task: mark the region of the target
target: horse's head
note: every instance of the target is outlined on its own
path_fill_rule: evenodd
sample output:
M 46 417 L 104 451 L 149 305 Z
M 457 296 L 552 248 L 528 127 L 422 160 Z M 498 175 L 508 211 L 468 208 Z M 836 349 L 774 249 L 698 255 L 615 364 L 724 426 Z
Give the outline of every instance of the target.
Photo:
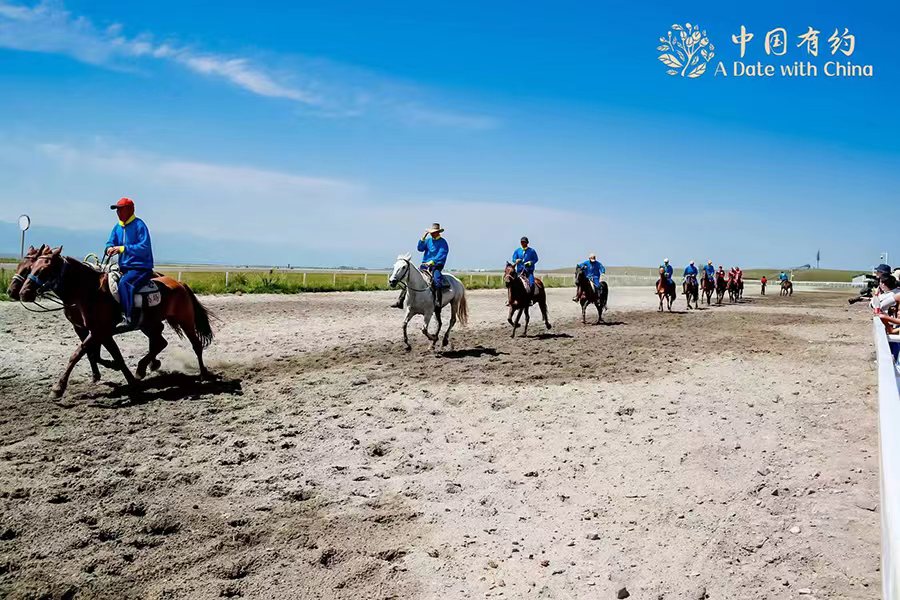
M 393 266 L 391 275 L 388 280 L 389 286 L 392 288 L 396 287 L 399 282 L 403 280 L 408 276 L 411 266 L 410 262 L 411 258 L 411 254 L 404 254 L 398 256 L 396 261 Z
M 33 302 L 39 294 L 44 292 L 53 287 L 62 274 L 64 260 L 61 254 L 62 246 L 45 252 L 35 258 L 31 267 L 30 272 L 27 276 L 19 291 L 19 298 L 25 302 Z
M 505 266 L 504 273 L 504 283 L 508 288 L 515 279 L 517 275 L 516 273 L 515 266 L 511 263 L 507 261 Z
M 20 291 L 36 259 L 43 254 L 50 251 L 49 247 L 45 245 L 41 245 L 38 249 L 30 246 L 22 261 L 18 264 L 8 287 L 7 292 L 8 296 L 13 300 L 19 300 Z
M 659 270 L 659 274 L 661 278 L 664 277 L 666 272 L 664 267 L 660 267 Z

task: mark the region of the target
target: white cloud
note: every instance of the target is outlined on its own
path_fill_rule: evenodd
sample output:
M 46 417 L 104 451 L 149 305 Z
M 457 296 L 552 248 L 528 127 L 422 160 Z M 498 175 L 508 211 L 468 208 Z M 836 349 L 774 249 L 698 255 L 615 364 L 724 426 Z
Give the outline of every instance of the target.
M 287 64 L 279 69 L 268 68 L 247 57 L 216 54 L 171 42 L 158 42 L 148 33 L 129 38 L 123 34 L 124 27 L 116 22 L 102 29 L 85 17 L 74 15 L 60 2 L 47 0 L 32 6 L 11 3 L 7 0 L 0 0 L 0 47 L 23 51 L 62 54 L 93 65 L 116 68 L 140 59 L 153 59 L 171 62 L 202 76 L 220 79 L 255 95 L 289 100 L 304 108 L 309 113 L 332 117 L 349 117 L 372 113 L 389 116 L 408 124 L 479 130 L 497 126 L 496 118 L 430 106 L 423 98 L 426 94 L 411 86 L 402 86 L 365 71 L 320 60 L 294 58 L 281 60 Z

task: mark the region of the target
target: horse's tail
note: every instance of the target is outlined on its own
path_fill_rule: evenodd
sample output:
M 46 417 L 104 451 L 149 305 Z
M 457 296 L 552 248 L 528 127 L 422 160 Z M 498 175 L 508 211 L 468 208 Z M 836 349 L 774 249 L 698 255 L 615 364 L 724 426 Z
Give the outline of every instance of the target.
M 186 283 L 180 283 L 185 289 L 192 303 L 194 315 L 194 328 L 203 348 L 207 348 L 213 340 L 214 336 L 210 321 L 210 313 L 200 302 L 191 288 Z M 170 318 L 166 321 L 180 337 L 183 335 L 182 326 Z
M 461 296 L 459 304 L 457 311 L 457 316 L 460 322 L 463 326 L 467 325 L 468 321 L 468 312 L 467 301 L 464 290 Z

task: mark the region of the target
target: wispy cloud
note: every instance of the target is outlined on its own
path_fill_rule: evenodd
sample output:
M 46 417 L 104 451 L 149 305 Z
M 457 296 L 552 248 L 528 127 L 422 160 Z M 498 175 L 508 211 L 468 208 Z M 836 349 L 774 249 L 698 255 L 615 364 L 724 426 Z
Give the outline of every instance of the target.
M 282 58 L 280 68 L 273 68 L 245 56 L 226 55 L 208 52 L 170 40 L 161 42 L 148 32 L 130 38 L 123 33 L 124 27 L 117 22 L 102 28 L 87 18 L 70 13 L 61 2 L 49 0 L 33 5 L 23 5 L 0 0 L 0 47 L 22 51 L 61 54 L 89 64 L 109 68 L 118 68 L 138 60 L 159 60 L 176 64 L 196 74 L 225 81 L 255 95 L 292 101 L 309 113 L 332 117 L 346 117 L 373 114 L 390 117 L 411 125 L 424 125 L 475 130 L 495 127 L 499 122 L 492 116 L 468 113 L 433 105 L 426 92 L 359 69 L 326 61 L 295 57 Z

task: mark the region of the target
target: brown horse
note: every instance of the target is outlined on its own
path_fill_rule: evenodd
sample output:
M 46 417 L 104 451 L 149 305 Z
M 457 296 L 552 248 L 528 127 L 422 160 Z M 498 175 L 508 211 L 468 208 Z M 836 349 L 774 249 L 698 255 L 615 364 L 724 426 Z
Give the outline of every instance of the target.
M 72 370 L 84 354 L 96 351 L 102 346 L 106 348 L 129 385 L 133 385 L 136 381 L 127 366 L 113 337 L 114 331 L 121 314 L 121 307 L 105 289 L 105 275 L 76 259 L 61 256 L 61 247 L 35 258 L 30 274 L 18 293 L 22 301 L 31 302 L 47 292 L 54 292 L 65 305 L 70 307 L 78 322 L 82 323 L 87 333 L 70 359 L 66 369 L 52 389 L 53 396 L 61 397 L 65 391 Z M 208 313 L 188 286 L 168 277 L 162 276 L 152 279 L 158 283 L 162 299 L 158 306 L 144 308 L 141 329 L 150 339 L 150 350 L 138 363 L 137 376 L 143 379 L 149 366 L 152 371 L 160 367 L 157 355 L 168 345 L 162 334 L 164 320 L 180 336 L 184 335 L 188 338 L 198 358 L 201 380 L 211 375 L 203 364 L 202 351 L 213 339 Z
M 600 324 L 603 320 L 602 315 L 603 311 L 606 307 L 608 300 L 609 290 L 607 282 L 601 280 L 599 289 L 595 289 L 593 283 L 587 276 L 583 268 L 579 264 L 576 268 L 575 278 L 576 282 L 576 297 L 581 307 L 583 324 L 586 324 L 586 309 L 587 305 L 592 304 L 596 307 L 598 313 L 598 317 L 595 324 Z
M 729 276 L 727 283 L 727 288 L 729 299 L 731 303 L 735 303 L 738 301 L 739 293 L 739 287 L 738 283 L 736 279 Z
M 672 305 L 676 298 L 676 287 L 674 281 L 670 282 L 665 272 L 665 269 L 661 267 L 659 270 L 660 277 L 656 284 L 656 292 L 659 297 L 659 312 L 663 312 L 663 304 L 664 298 L 667 302 L 667 308 L 671 313 Z
M 514 264 L 507 262 L 504 272 L 504 282 L 509 291 L 510 302 L 508 318 L 508 322 L 513 328 L 511 337 L 515 337 L 516 330 L 520 325 L 520 320 L 524 311 L 525 323 L 522 336 L 526 337 L 530 318 L 529 309 L 532 303 L 538 302 L 546 328 L 551 330 L 551 325 L 548 319 L 546 297 L 546 293 L 542 282 L 539 278 L 535 278 L 534 289 L 530 291 L 526 289 L 526 282 L 516 273 Z M 517 312 L 515 322 L 512 317 L 514 312 Z
M 717 305 L 721 305 L 727 288 L 727 283 L 725 275 L 720 272 L 716 272 L 716 279 L 715 283 L 716 289 Z
M 781 288 L 780 293 L 781 296 L 791 296 L 793 291 L 793 286 L 791 280 L 783 280 L 781 284 Z
M 20 290 L 26 280 L 37 257 L 51 252 L 51 247 L 42 244 L 38 249 L 30 246 L 22 261 L 18 265 L 7 289 L 8 296 L 15 301 L 20 300 Z M 91 369 L 93 382 L 100 382 L 101 376 L 98 364 L 110 369 L 118 369 L 118 365 L 101 357 L 99 347 L 95 347 L 87 354 Z M 72 324 L 79 339 L 84 340 L 88 332 L 80 318 L 80 314 L 70 306 L 62 305 L 63 313 Z M 39 307 L 35 309 L 28 309 L 36 312 L 52 312 L 60 308 Z
M 696 276 L 688 275 L 683 284 L 683 292 L 687 301 L 687 307 L 689 310 L 693 308 L 699 308 L 699 287 Z M 692 300 L 694 305 L 692 308 Z
M 704 270 L 703 272 L 700 285 L 701 293 L 701 300 L 705 300 L 708 307 L 711 303 L 711 299 L 712 295 L 715 290 L 715 283 Z

